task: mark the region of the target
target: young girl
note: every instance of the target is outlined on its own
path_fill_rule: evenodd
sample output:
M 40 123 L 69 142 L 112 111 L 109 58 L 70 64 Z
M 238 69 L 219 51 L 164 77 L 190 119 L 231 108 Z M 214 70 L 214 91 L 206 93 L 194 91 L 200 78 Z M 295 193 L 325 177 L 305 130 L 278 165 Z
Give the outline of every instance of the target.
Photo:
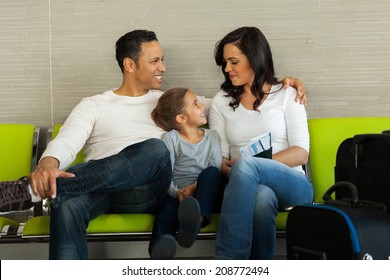
M 177 232 L 176 239 L 180 246 L 188 248 L 193 244 L 201 227 L 207 226 L 211 220 L 211 215 L 215 209 L 216 202 L 222 195 L 223 177 L 220 171 L 222 159 L 219 134 L 215 131 L 206 129 L 198 128 L 207 123 L 205 112 L 205 106 L 197 100 L 197 95 L 185 88 L 174 88 L 165 92 L 159 99 L 156 107 L 152 113 L 152 118 L 158 126 L 167 131 L 162 138 L 169 150 L 172 164 L 172 181 L 166 198 L 155 213 L 155 221 L 149 248 L 149 252 L 152 258 L 157 259 L 173 258 L 176 248 L 170 247 L 172 236 Z

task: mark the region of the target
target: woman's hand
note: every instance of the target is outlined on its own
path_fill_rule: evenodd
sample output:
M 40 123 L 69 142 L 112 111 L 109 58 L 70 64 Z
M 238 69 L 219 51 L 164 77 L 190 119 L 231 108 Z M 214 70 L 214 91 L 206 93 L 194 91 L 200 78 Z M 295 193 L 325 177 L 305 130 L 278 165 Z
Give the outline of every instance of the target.
M 307 93 L 304 87 L 304 83 L 300 80 L 296 78 L 292 77 L 286 77 L 280 81 L 283 83 L 284 88 L 286 88 L 289 86 L 290 86 L 294 87 L 297 91 L 297 95 L 295 99 L 295 101 L 296 101 L 305 106 L 307 105 Z

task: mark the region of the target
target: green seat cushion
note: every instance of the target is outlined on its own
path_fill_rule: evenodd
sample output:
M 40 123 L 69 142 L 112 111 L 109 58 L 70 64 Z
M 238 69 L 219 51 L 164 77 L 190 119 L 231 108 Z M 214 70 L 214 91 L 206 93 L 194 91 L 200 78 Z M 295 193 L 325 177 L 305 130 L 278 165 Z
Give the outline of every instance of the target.
M 87 233 L 126 233 L 151 232 L 152 228 L 153 228 L 154 216 L 150 214 L 103 214 L 90 221 L 89 225 L 87 229 Z
M 122 233 L 151 233 L 153 226 L 154 216 L 150 214 L 103 214 L 92 220 L 91 220 L 87 229 L 87 234 Z M 28 220 L 25 225 L 23 235 L 26 236 L 42 236 L 50 234 L 50 216 L 37 216 Z M 217 229 L 219 214 L 212 214 L 212 222 L 207 227 L 203 228 L 201 232 L 207 233 L 216 232 Z
M 286 229 L 286 225 L 288 214 L 288 212 L 279 212 L 276 218 L 276 230 L 279 231 L 285 231 Z
M 5 225 L 9 225 L 18 226 L 21 225 L 17 222 L 11 219 L 4 217 L 0 217 L 0 231 Z
M 48 216 L 37 216 L 29 219 L 25 224 L 23 232 L 23 236 L 29 237 L 38 236 L 48 236 L 50 232 L 50 217 Z
M 5 181 L 16 180 L 23 176 L 29 175 L 31 171 L 31 166 L 33 151 L 33 142 L 35 125 L 30 124 L 0 124 L 0 137 L 1 141 L 0 150 L 0 181 Z
M 137 232 L 144 233 L 151 232 L 153 228 L 154 219 L 154 215 L 148 214 L 104 214 L 99 216 L 90 222 L 86 232 L 89 233 L 139 233 Z M 204 233 L 216 232 L 219 219 L 219 214 L 213 214 L 211 223 L 206 227 L 200 231 Z
M 87 233 L 91 234 L 94 233 L 133 233 L 150 232 L 153 226 L 154 216 L 149 214 L 103 214 L 92 220 L 91 220 L 87 229 Z M 50 235 L 50 216 L 37 216 L 39 217 L 34 217 L 28 220 L 25 225 L 23 235 L 26 236 L 33 236 Z
M 201 233 L 216 233 L 217 231 L 219 220 L 219 214 L 215 214 L 217 213 L 213 214 L 212 215 L 212 219 L 209 225 L 201 229 Z

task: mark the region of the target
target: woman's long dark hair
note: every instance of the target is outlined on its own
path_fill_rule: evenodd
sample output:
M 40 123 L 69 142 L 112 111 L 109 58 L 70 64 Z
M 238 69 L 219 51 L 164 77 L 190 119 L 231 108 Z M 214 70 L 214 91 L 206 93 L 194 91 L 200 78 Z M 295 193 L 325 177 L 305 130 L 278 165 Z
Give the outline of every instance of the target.
M 264 82 L 268 83 L 272 85 L 279 84 L 275 74 L 271 50 L 267 40 L 261 31 L 255 27 L 241 27 L 229 33 L 221 40 L 216 44 L 215 51 L 215 60 L 217 65 L 220 66 L 226 80 L 221 85 L 221 89 L 228 93 L 234 100 L 228 104 L 234 109 L 238 107 L 240 102 L 241 96 L 243 92 L 243 85 L 237 86 L 232 85 L 229 75 L 224 70 L 226 66 L 226 62 L 223 57 L 223 49 L 226 44 L 233 44 L 240 49 L 243 54 L 246 55 L 255 74 L 254 80 L 250 90 L 256 99 L 253 105 L 253 109 L 256 110 L 265 94 L 262 89 Z

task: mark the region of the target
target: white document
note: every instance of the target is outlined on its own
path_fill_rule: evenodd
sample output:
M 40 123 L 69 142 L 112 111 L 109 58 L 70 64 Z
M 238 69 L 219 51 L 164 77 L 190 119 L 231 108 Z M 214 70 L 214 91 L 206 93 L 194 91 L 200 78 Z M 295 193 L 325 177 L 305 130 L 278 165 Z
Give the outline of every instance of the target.
M 272 143 L 271 132 L 267 132 L 265 133 L 260 135 L 252 139 L 251 140 L 248 144 L 241 148 L 240 149 L 241 154 L 246 157 L 251 157 L 268 150 L 272 147 Z

